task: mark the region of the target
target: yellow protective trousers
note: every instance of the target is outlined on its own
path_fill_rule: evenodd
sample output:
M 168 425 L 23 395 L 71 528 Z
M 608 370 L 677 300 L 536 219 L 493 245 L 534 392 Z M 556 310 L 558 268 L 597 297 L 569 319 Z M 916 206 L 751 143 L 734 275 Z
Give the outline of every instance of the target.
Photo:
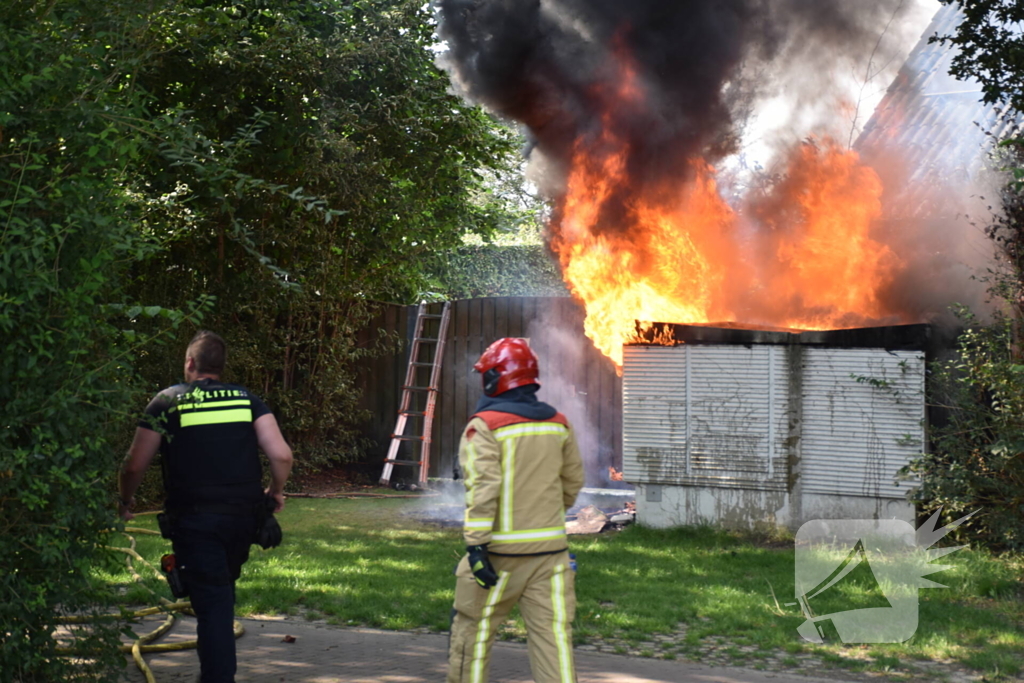
M 491 651 L 497 629 L 517 602 L 527 629 L 528 651 L 532 673 L 536 683 L 577 683 L 573 658 L 571 625 L 575 615 L 575 572 L 570 568 L 568 555 L 567 551 L 554 554 L 530 556 L 489 556 L 499 576 L 498 584 L 489 590 L 480 588 L 473 576 L 465 556 L 456 569 L 455 615 L 452 623 L 447 683 L 485 683 L 488 678 Z

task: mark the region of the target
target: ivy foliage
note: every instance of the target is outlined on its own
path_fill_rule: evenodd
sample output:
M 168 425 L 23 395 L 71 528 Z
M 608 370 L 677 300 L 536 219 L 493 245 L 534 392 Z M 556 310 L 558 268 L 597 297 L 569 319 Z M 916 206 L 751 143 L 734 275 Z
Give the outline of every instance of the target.
M 1024 196 L 1010 177 L 1000 193 L 1000 209 L 984 229 L 996 248 L 997 262 L 985 276 L 994 310 L 991 321 L 983 321 L 965 307 L 955 309 L 964 328 L 951 359 L 932 364 L 931 397 L 947 420 L 933 427 L 931 451 L 922 455 L 905 470 L 923 481 L 912 497 L 928 512 L 943 508 L 952 516 L 976 512 L 970 523 L 955 532 L 960 541 L 999 549 L 1024 550 Z M 1013 143 L 999 151 L 999 164 L 1021 167 L 1019 147 Z
M 463 299 L 498 296 L 533 296 L 544 297 L 569 295 L 556 260 L 544 244 L 516 244 L 508 245 L 492 243 L 476 245 L 465 245 L 439 256 L 434 272 L 437 283 L 437 291 L 446 299 Z
M 999 261 L 986 277 L 996 310 L 992 320 L 984 322 L 964 307 L 956 311 L 965 329 L 957 341 L 954 358 L 933 364 L 931 380 L 933 399 L 949 420 L 933 429 L 931 451 L 918 458 L 907 470 L 922 479 L 922 485 L 914 492 L 914 500 L 929 512 L 944 507 L 949 514 L 978 513 L 966 527 L 958 531 L 961 541 L 981 544 L 993 548 L 1024 550 L 1024 246 L 1024 197 L 1010 180 L 1001 193 L 1001 210 L 986 228 L 986 233 L 996 246 Z M 1003 162 L 1018 163 L 1019 157 L 1010 158 L 1003 154 Z

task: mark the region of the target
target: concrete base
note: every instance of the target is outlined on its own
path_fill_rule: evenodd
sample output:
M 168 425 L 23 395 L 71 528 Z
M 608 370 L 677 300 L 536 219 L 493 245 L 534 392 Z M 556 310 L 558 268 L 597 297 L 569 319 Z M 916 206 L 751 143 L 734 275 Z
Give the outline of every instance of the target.
M 899 519 L 913 523 L 915 519 L 915 507 L 905 500 L 816 494 L 792 495 L 786 492 L 704 487 L 705 488 L 646 484 L 637 484 L 636 489 L 637 519 L 639 524 L 659 528 L 690 525 L 709 524 L 725 528 L 750 529 L 762 526 L 786 527 L 795 530 L 807 521 L 818 519 Z

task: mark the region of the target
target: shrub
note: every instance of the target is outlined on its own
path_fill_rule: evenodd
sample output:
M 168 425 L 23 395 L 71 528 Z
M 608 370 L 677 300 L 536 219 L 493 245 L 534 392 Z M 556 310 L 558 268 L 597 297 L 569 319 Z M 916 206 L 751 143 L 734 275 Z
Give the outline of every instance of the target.
M 989 290 L 997 309 L 992 320 L 984 324 L 966 309 L 957 311 L 967 330 L 961 333 L 954 358 L 933 365 L 933 398 L 937 398 L 949 420 L 933 429 L 931 452 L 922 455 L 906 469 L 922 478 L 922 484 L 914 493 L 914 500 L 930 512 L 943 506 L 947 513 L 959 516 L 978 509 L 979 514 L 957 532 L 961 541 L 978 542 L 995 549 L 1024 550 L 1024 344 L 1024 194 L 1015 174 L 1001 196 L 1002 211 L 985 231 L 999 249 L 1000 265 L 988 275 Z M 1020 171 L 1020 139 L 1003 143 L 1013 166 Z

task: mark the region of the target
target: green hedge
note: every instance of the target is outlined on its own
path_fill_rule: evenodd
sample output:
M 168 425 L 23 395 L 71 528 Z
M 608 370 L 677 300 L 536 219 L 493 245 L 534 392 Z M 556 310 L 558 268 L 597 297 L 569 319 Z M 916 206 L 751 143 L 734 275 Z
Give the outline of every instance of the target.
M 434 270 L 434 277 L 439 293 L 449 300 L 497 296 L 568 296 L 556 259 L 544 245 L 506 245 L 486 244 L 475 246 L 462 246 L 443 256 Z

